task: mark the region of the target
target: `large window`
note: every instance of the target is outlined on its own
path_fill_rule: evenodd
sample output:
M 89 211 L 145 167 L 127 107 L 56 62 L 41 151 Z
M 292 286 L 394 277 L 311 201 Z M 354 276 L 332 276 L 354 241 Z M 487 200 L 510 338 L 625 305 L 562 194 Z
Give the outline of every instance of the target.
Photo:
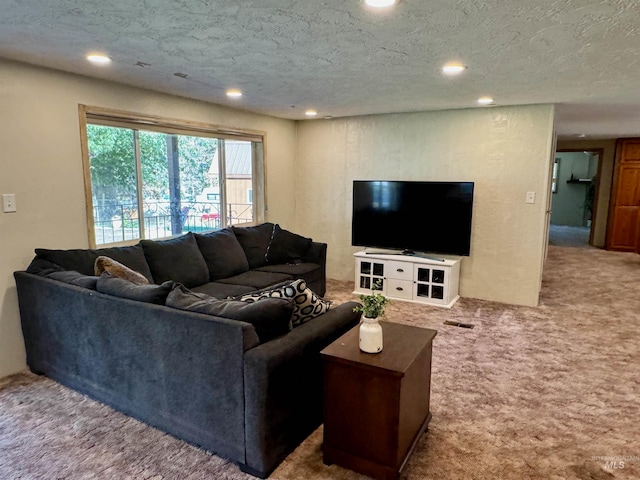
M 81 106 L 80 112 L 85 136 L 83 144 L 90 238 L 93 246 L 131 242 L 142 238 L 157 239 L 177 235 L 189 231 L 195 232 L 212 230 L 235 224 L 259 222 L 264 220 L 264 189 L 262 136 L 254 132 L 229 132 L 213 126 L 198 124 L 184 124 L 164 119 L 136 116 Z

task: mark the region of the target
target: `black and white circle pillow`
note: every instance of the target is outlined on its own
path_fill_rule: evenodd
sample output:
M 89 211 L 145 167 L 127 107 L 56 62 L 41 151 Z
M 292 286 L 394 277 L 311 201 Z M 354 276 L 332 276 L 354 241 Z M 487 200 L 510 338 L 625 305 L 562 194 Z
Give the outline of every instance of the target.
M 239 300 L 247 302 L 254 302 L 264 298 L 274 297 L 281 298 L 288 298 L 293 300 L 295 307 L 291 319 L 292 327 L 298 326 L 328 311 L 333 303 L 317 295 L 313 291 L 308 288 L 304 279 L 298 279 L 289 283 L 283 284 L 273 288 L 251 293 L 236 297 Z

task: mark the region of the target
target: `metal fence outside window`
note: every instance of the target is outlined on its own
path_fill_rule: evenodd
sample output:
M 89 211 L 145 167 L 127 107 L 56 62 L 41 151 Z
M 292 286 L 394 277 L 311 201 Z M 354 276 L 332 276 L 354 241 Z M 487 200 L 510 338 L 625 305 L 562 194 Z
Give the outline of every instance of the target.
M 169 201 L 155 201 L 153 202 L 143 202 L 144 239 L 160 239 L 190 231 L 197 232 L 216 230 L 225 226 L 250 222 L 253 218 L 253 204 L 228 203 L 226 207 L 226 225 L 222 225 L 221 204 L 209 202 L 183 202 L 174 206 Z M 94 207 L 93 212 L 95 236 L 97 245 L 121 242 L 141 238 L 140 219 L 137 203 L 103 202 Z

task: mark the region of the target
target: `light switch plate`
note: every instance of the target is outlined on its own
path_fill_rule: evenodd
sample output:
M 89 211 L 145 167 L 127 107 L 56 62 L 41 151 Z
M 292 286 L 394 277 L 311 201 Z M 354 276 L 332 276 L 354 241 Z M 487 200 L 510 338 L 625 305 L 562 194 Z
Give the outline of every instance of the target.
M 2 195 L 3 203 L 3 212 L 8 213 L 12 212 L 16 212 L 16 199 L 15 194 L 4 194 Z
M 527 192 L 525 202 L 529 204 L 534 204 L 535 202 L 535 192 Z

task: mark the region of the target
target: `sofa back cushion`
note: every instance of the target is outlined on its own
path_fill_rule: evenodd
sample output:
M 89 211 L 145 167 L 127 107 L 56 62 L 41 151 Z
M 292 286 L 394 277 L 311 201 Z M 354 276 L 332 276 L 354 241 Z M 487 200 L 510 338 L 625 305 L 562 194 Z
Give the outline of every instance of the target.
M 232 226 L 233 231 L 244 251 L 247 258 L 250 270 L 256 268 L 266 265 L 268 249 L 274 232 L 275 224 L 267 222 L 256 226 L 242 227 Z
M 201 285 L 209 281 L 209 271 L 206 263 L 199 249 L 193 233 L 190 232 L 181 236 L 172 239 L 159 241 L 149 240 L 140 240 L 141 244 L 155 283 L 161 283 L 171 280 L 182 283 L 188 287 Z
M 226 228 L 212 232 L 203 234 L 194 234 L 199 248 L 206 262 L 209 272 L 209 280 L 213 281 L 234 276 L 249 270 L 249 264 L 245 253 L 243 249 L 231 228 Z
M 35 249 L 36 259 L 44 260 L 60 266 L 66 270 L 74 270 L 85 275 L 94 275 L 94 264 L 98 256 L 105 256 L 111 258 L 140 273 L 153 282 L 152 274 L 146 259 L 142 246 L 139 244 L 134 246 L 104 248 L 98 249 L 80 249 L 58 250 L 39 248 Z
M 105 272 L 98 278 L 96 286 L 97 291 L 103 293 L 123 298 L 149 303 L 164 305 L 167 297 L 174 285 L 174 281 L 167 281 L 159 285 L 151 284 L 136 284 L 122 278 L 114 276 L 107 272 Z
M 302 262 L 308 251 L 312 243 L 312 239 L 291 232 L 282 228 L 276 223 L 273 232 L 272 239 L 269 246 L 266 258 L 267 264 L 284 264 L 292 262 Z
M 253 325 L 261 343 L 285 334 L 291 330 L 291 318 L 294 307 L 293 303 L 290 299 L 278 298 L 269 298 L 253 303 L 231 300 L 220 300 L 205 294 L 196 293 L 179 284 L 175 284 L 172 290 L 167 297 L 166 305 L 175 308 L 246 322 Z

